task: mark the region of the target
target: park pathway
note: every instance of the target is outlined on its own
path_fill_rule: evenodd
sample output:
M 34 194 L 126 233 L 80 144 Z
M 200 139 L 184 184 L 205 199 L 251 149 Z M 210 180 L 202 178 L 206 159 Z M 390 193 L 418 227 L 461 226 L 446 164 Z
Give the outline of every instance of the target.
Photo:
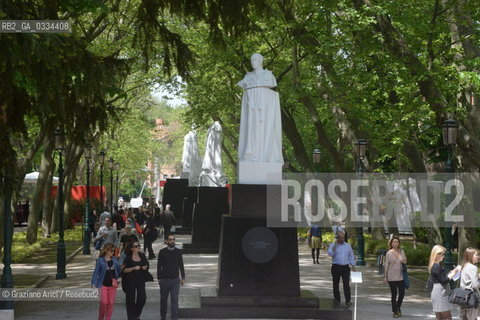
M 98 302 L 90 301 L 78 301 L 72 302 L 58 301 L 44 301 L 42 302 L 17 302 L 15 306 L 15 319 L 35 320 L 66 319 L 96 319 L 98 310 Z M 213 291 L 216 285 L 218 261 L 218 254 L 189 254 L 184 256 L 187 278 L 186 285 L 180 291 L 180 306 L 189 307 L 197 305 L 200 291 Z M 358 286 L 358 310 L 357 319 L 368 320 L 383 320 L 392 318 L 390 307 L 390 296 L 388 285 L 383 283 L 383 278 L 377 274 L 375 267 L 358 267 L 357 271 L 363 271 L 363 283 Z M 317 296 L 332 298 L 330 268 L 330 260 L 324 251 L 322 252 L 319 265 L 311 263 L 310 251 L 304 243 L 299 243 L 299 256 L 301 284 L 302 289 L 312 290 Z M 85 256 L 80 253 L 67 265 L 67 279 L 61 280 L 54 280 L 55 268 L 34 269 L 24 265 L 14 265 L 14 267 L 30 268 L 28 272 L 48 272 L 51 276 L 41 287 L 46 288 L 88 288 L 94 265 L 94 261 L 91 256 Z M 423 290 L 424 284 L 420 281 L 412 281 L 411 288 L 407 290 L 402 311 L 404 315 L 402 319 L 434 319 L 428 294 Z M 147 302 L 142 315 L 142 320 L 159 319 L 159 291 L 157 282 L 147 283 Z M 119 289 L 117 293 L 116 302 L 113 316 L 114 320 L 126 319 L 124 293 Z M 189 241 L 189 236 L 178 235 L 176 239 L 178 243 Z M 151 266 L 151 272 L 156 278 L 156 260 L 150 260 Z M 155 252 L 164 246 L 158 239 L 154 244 Z M 454 310 L 454 319 L 458 319 L 458 311 Z M 355 289 L 352 285 L 352 295 Z

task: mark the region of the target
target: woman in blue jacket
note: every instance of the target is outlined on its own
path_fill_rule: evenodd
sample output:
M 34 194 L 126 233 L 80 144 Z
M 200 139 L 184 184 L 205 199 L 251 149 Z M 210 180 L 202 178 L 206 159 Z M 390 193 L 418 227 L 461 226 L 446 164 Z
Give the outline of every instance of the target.
M 121 267 L 116 257 L 114 257 L 114 248 L 113 244 L 107 243 L 102 249 L 96 262 L 95 270 L 94 271 L 91 282 L 92 287 L 100 288 L 100 299 L 99 320 L 110 320 L 112 316 L 116 293 L 118 286 L 118 279 L 121 274 Z

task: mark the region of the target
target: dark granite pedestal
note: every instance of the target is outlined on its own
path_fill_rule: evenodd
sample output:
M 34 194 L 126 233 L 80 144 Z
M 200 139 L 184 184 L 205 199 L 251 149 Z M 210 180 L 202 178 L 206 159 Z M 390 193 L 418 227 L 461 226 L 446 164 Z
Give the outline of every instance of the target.
M 186 190 L 186 194 L 183 200 L 183 207 L 182 214 L 183 212 L 182 226 L 176 229 L 176 234 L 191 234 L 192 226 L 192 222 L 194 206 L 198 201 L 198 187 L 194 187 L 188 186 Z
M 268 228 L 267 223 L 267 210 L 272 210 L 270 199 L 279 206 L 280 196 L 280 186 L 252 185 L 232 185 L 231 215 L 223 216 L 221 233 L 217 287 L 217 296 L 200 297 L 200 308 L 179 309 L 179 317 L 184 318 L 230 319 L 237 318 L 308 319 L 351 320 L 351 313 L 349 309 L 334 309 L 330 299 L 320 299 L 308 291 L 300 291 L 297 232 L 296 228 Z
M 170 204 L 176 219 L 176 225 L 181 225 L 183 218 L 183 200 L 185 196 L 188 185 L 188 179 L 168 179 L 164 186 L 162 201 L 163 210 L 167 204 Z
M 220 240 L 220 236 L 222 221 L 222 215 L 228 214 L 228 189 L 225 187 L 198 187 L 197 190 L 198 197 L 193 209 L 192 226 L 192 232 L 191 243 L 185 243 L 183 246 L 183 254 L 194 253 L 218 253 Z

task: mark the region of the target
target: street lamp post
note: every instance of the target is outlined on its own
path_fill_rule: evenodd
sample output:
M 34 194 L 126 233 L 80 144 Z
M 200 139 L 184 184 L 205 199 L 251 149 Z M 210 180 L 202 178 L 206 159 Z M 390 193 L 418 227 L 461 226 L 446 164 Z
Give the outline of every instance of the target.
M 116 179 L 116 193 L 115 191 L 116 196 L 115 198 L 117 202 L 119 198 L 118 188 L 119 184 L 119 175 L 120 163 L 118 162 L 115 163 Z
M 356 143 L 357 165 L 357 173 L 359 176 L 360 181 L 363 175 L 363 159 L 366 155 L 366 151 L 367 141 L 362 139 L 358 139 Z M 358 253 L 356 265 L 363 266 L 365 265 L 365 261 L 364 257 L 365 253 L 365 242 L 363 232 L 363 225 L 357 229 L 357 241 Z M 363 204 L 360 203 L 358 209 L 360 214 L 363 214 Z M 360 187 L 360 198 L 362 195 L 362 190 Z
M 5 188 L 4 189 L 3 210 L 4 208 L 4 224 L 3 226 L 4 232 L 3 269 L 1 280 L 1 288 L 14 288 L 14 283 L 11 266 L 12 260 L 12 242 L 13 230 L 11 210 L 11 202 L 12 192 L 11 188 Z M 10 316 L 10 320 L 14 318 L 14 300 L 5 300 L 0 302 L 0 308 L 5 315 Z M 9 174 L 7 171 L 6 174 L 2 179 L 3 187 L 9 184 L 9 180 L 6 175 Z
M 315 171 L 317 172 L 319 171 L 319 167 L 318 169 L 321 159 L 321 150 L 317 148 L 316 150 L 315 148 L 312 154 L 312 159 L 315 167 Z
M 111 157 L 108 161 L 108 166 L 110 170 L 110 212 L 113 216 L 113 175 L 114 163 L 114 159 L 112 158 Z
M 57 246 L 57 268 L 56 279 L 66 279 L 66 274 L 65 270 L 66 268 L 66 256 L 64 238 L 64 197 L 63 193 L 64 175 L 64 170 L 62 160 L 62 154 L 64 147 L 64 136 L 63 132 L 59 127 L 55 131 L 55 148 L 59 155 L 59 163 L 58 170 L 59 180 L 57 192 L 58 192 L 58 210 L 59 232 L 59 240 Z
M 454 172 L 453 159 L 453 149 L 456 144 L 456 140 L 459 126 L 455 120 L 450 119 L 446 120 L 442 128 L 443 143 L 447 148 L 446 173 L 451 174 Z M 451 232 L 452 228 L 450 224 L 445 230 L 445 236 L 444 245 L 447 250 L 445 257 L 444 265 L 447 272 L 453 269 L 454 261 L 453 263 L 452 248 L 452 236 Z M 447 177 L 448 180 L 451 177 Z
M 104 150 L 101 150 L 98 155 L 98 159 L 100 164 L 100 210 L 102 210 L 98 212 L 102 213 L 104 209 L 103 192 L 103 170 L 105 158 L 106 154 Z
M 86 255 L 91 254 L 90 247 L 90 241 L 91 231 L 89 227 L 90 202 L 90 161 L 92 157 L 91 148 L 93 147 L 89 144 L 86 144 L 84 151 L 84 155 L 86 162 L 86 198 L 84 218 L 84 233 L 83 254 Z

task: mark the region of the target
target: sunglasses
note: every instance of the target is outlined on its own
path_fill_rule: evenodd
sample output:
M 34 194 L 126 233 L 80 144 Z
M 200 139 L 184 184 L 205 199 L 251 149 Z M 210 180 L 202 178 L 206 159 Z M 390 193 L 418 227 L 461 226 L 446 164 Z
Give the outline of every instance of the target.
M 132 248 L 138 248 L 139 246 L 140 245 L 136 245 L 132 246 Z

